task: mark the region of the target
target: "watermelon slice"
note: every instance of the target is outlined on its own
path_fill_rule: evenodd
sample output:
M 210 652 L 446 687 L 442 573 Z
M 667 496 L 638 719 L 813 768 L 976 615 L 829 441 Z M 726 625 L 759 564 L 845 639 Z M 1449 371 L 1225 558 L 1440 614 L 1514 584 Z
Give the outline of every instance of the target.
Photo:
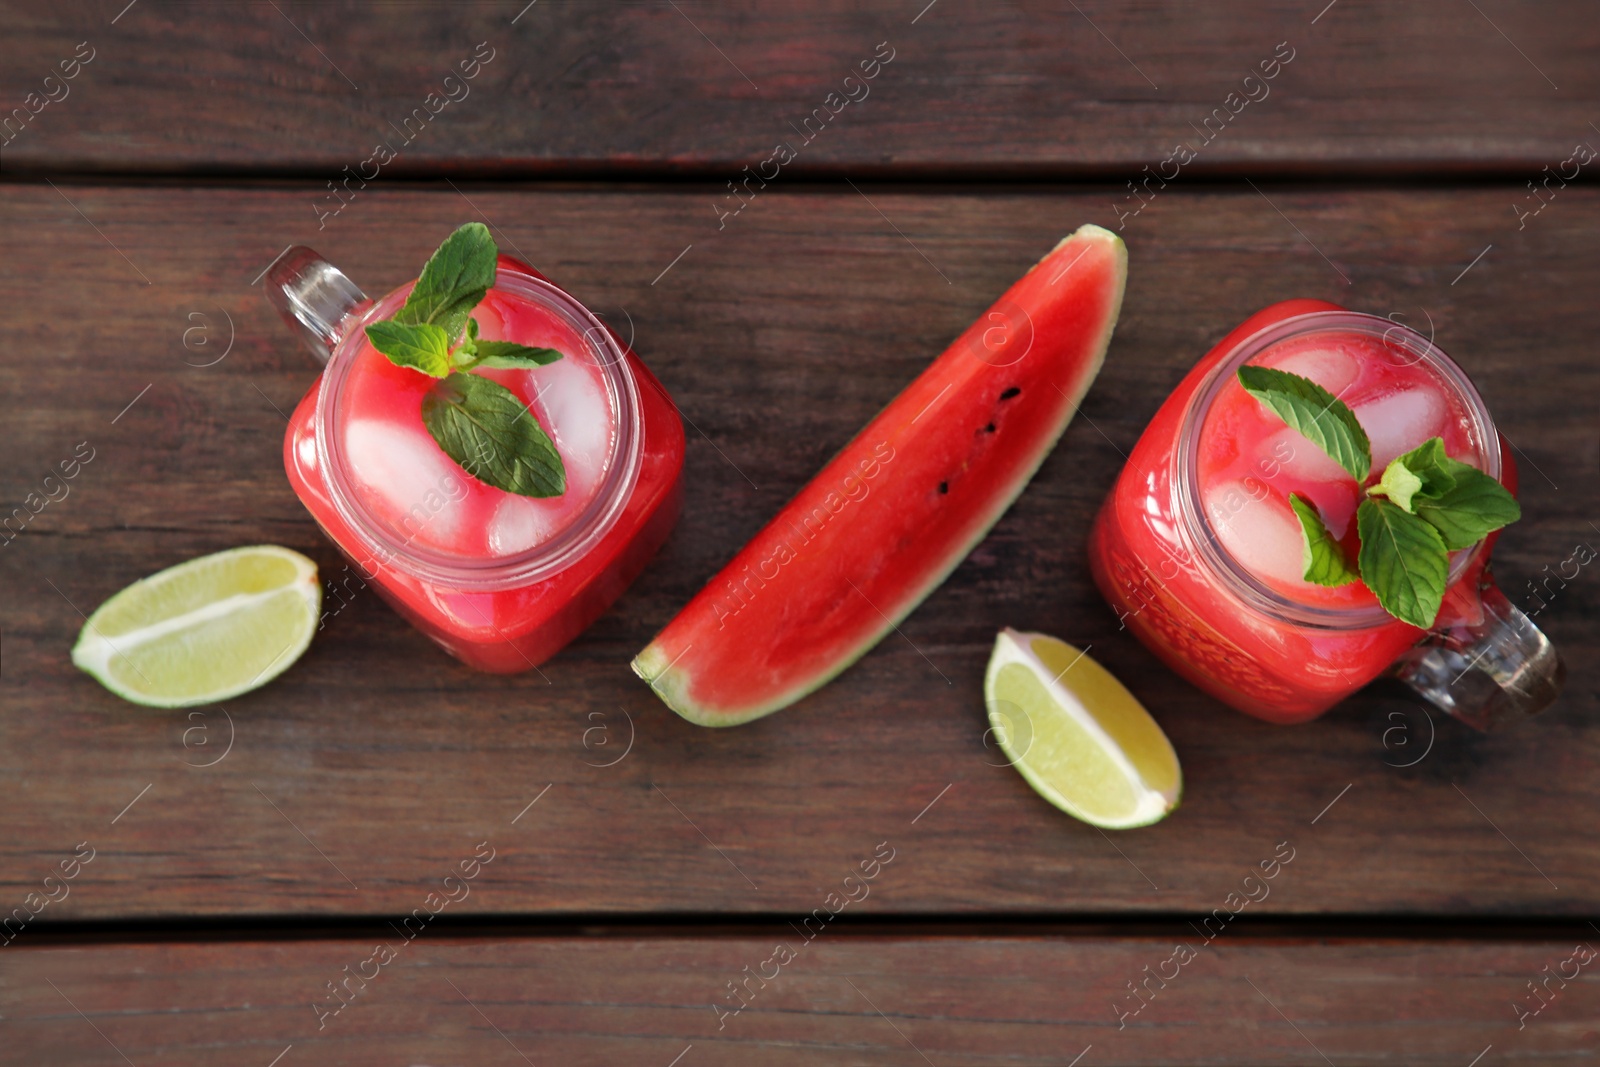
M 1065 429 L 1100 367 L 1121 306 L 1126 272 L 1126 246 L 1111 232 L 1089 224 L 1058 244 L 851 441 L 638 655 L 631 666 L 669 706 L 692 723 L 731 726 L 777 711 L 825 684 L 873 647 L 950 574 L 1018 496 Z

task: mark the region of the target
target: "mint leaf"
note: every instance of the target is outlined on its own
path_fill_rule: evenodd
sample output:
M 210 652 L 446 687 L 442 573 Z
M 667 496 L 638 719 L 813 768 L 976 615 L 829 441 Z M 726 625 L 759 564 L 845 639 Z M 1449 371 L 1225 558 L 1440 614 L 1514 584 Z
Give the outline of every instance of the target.
M 1445 450 L 1442 437 L 1435 436 L 1412 450 L 1397 457 L 1390 465 L 1401 464 L 1414 473 L 1426 484 L 1430 485 L 1435 492 L 1443 488 L 1458 470 L 1475 468 L 1450 458 Z
M 547 365 L 562 358 L 562 353 L 555 349 L 531 347 L 504 341 L 478 341 L 476 345 L 477 361 L 474 366 L 484 368 L 531 368 Z
M 1468 464 L 1455 460 L 1448 456 L 1441 437 L 1435 436 L 1416 448 L 1397 457 L 1390 465 L 1400 464 L 1415 475 L 1422 483 L 1421 496 L 1437 497 L 1451 486 L 1460 473 L 1477 470 Z
M 476 319 L 468 317 L 466 335 L 451 355 L 451 363 L 453 367 L 460 369 L 469 368 L 477 362 L 477 348 L 478 326 Z
M 1438 531 L 1446 547 L 1453 550 L 1470 547 L 1489 533 L 1519 519 L 1520 507 L 1514 497 L 1497 481 L 1483 472 L 1469 466 L 1455 475 L 1453 484 L 1436 497 L 1427 498 L 1419 497 L 1413 501 L 1416 513 Z
M 1423 519 L 1382 498 L 1370 497 L 1361 501 L 1356 515 L 1360 540 L 1359 566 L 1362 578 L 1384 609 L 1395 618 L 1423 629 L 1431 628 L 1438 614 L 1448 575 L 1448 553 L 1439 531 Z
M 1289 503 L 1300 521 L 1304 537 L 1303 548 L 1303 579 L 1317 585 L 1333 587 L 1346 585 L 1356 580 L 1360 575 L 1351 566 L 1340 544 L 1332 538 L 1319 514 L 1312 505 L 1292 492 L 1289 496 Z
M 1237 377 L 1243 388 L 1324 452 L 1360 482 L 1367 478 L 1371 467 L 1371 442 L 1350 408 L 1318 384 L 1304 377 L 1272 368 L 1248 365 L 1238 368 Z
M 1470 547 L 1489 533 L 1519 519 L 1521 510 L 1514 497 L 1499 482 L 1471 465 L 1448 457 L 1441 437 L 1434 437 L 1419 447 L 1396 458 L 1385 472 L 1383 481 L 1368 492 L 1386 494 L 1391 500 L 1429 522 L 1438 530 L 1448 550 Z
M 1415 512 L 1412 502 L 1414 495 L 1425 487 L 1425 481 L 1404 464 L 1404 457 L 1400 457 L 1391 462 L 1385 471 L 1379 483 L 1367 489 L 1368 495 L 1383 495 L 1408 512 Z
M 406 324 L 434 324 L 443 329 L 452 344 L 460 337 L 473 309 L 494 284 L 497 250 L 489 231 L 482 223 L 468 223 L 455 230 L 431 256 L 403 307 L 394 315 L 394 321 Z
M 507 492 L 532 497 L 558 497 L 565 492 L 564 465 L 552 441 L 519 399 L 509 390 L 495 382 L 473 374 L 454 372 L 433 387 L 423 398 L 421 410 L 424 424 L 442 450 L 474 478 Z
M 365 326 L 366 335 L 371 344 L 398 366 L 413 368 L 433 377 L 441 378 L 450 372 L 449 340 L 444 330 L 433 324 L 410 325 L 391 320 L 382 320 Z

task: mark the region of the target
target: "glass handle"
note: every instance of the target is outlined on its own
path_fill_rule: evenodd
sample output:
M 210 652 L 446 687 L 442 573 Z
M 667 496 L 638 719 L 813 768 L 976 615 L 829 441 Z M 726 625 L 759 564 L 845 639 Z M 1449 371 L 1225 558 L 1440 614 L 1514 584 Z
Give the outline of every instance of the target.
M 1513 604 L 1487 576 L 1481 589 L 1483 612 L 1482 621 L 1473 625 L 1461 624 L 1433 634 L 1405 654 L 1394 666 L 1398 678 L 1440 709 L 1481 731 L 1493 730 L 1541 712 L 1558 697 L 1565 679 L 1565 666 L 1550 640 Z
M 349 327 L 353 315 L 370 303 L 365 294 L 343 273 L 313 250 L 303 246 L 293 246 L 268 269 L 266 293 L 268 300 L 320 363 L 325 364 Z

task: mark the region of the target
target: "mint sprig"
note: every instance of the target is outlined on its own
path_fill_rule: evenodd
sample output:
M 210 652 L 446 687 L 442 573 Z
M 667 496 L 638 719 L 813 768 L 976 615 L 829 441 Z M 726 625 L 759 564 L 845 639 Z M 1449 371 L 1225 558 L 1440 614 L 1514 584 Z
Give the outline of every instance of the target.
M 1389 500 L 1370 497 L 1360 503 L 1356 516 L 1361 545 L 1358 559 L 1362 577 L 1387 612 L 1399 620 L 1424 629 L 1433 626 L 1441 604 L 1448 574 L 1448 553 L 1437 529 Z
M 1241 366 L 1236 374 L 1242 387 L 1333 459 L 1359 482 L 1367 479 L 1371 466 L 1371 451 L 1368 436 L 1349 407 L 1314 381 L 1292 373 L 1260 366 Z
M 431 323 L 443 329 L 453 345 L 459 338 L 472 310 L 494 284 L 497 249 L 487 227 L 480 223 L 468 223 L 455 230 L 430 257 L 404 305 L 394 317 L 397 322 L 412 325 Z
M 442 449 L 453 458 L 468 457 L 462 467 L 477 479 L 504 491 L 532 497 L 562 496 L 565 489 L 564 465 L 552 442 L 516 396 L 499 384 L 475 374 L 454 372 L 434 386 L 422 399 L 423 420 Z
M 478 361 L 475 365 L 479 367 L 501 369 L 527 369 L 546 365 L 563 357 L 556 349 L 530 347 L 503 341 L 482 341 L 477 344 Z
M 517 396 L 499 383 L 471 372 L 483 369 L 528 369 L 543 366 L 563 357 L 556 349 L 530 347 L 507 341 L 481 339 L 471 312 L 494 284 L 498 252 L 488 229 L 480 223 L 466 223 L 451 234 L 429 259 L 405 303 L 392 318 L 367 324 L 365 332 L 370 343 L 393 363 L 441 380 L 421 400 L 421 417 L 430 434 L 446 454 L 474 478 L 507 492 L 539 498 L 563 495 L 565 489 L 564 464 L 552 440 Z
M 369 341 L 396 365 L 411 368 L 433 377 L 443 377 L 450 372 L 451 357 L 449 337 L 443 329 L 433 324 L 410 325 L 391 320 L 383 320 L 368 325 L 366 331 Z
M 1438 530 L 1446 547 L 1453 550 L 1469 547 L 1490 533 L 1521 518 L 1520 505 L 1500 483 L 1472 466 L 1450 458 L 1444 451 L 1442 439 L 1434 438 L 1391 462 L 1381 483 L 1367 490 L 1370 495 L 1384 495 L 1401 507 L 1421 517 Z M 1416 487 L 1408 493 L 1402 490 L 1414 483 Z M 1393 486 L 1402 487 L 1398 496 Z
M 1426 630 L 1435 624 L 1448 579 L 1450 552 L 1471 547 L 1488 534 L 1520 518 L 1520 506 L 1501 483 L 1475 467 L 1447 456 L 1442 438 L 1436 437 L 1393 460 L 1367 489 L 1355 515 L 1360 548 L 1354 568 L 1312 504 L 1292 492 L 1288 500 L 1302 527 L 1303 580 L 1319 585 L 1338 586 L 1360 578 L 1391 616 Z M 1370 479 L 1372 462 L 1369 437 L 1348 407 L 1309 379 L 1276 369 L 1246 366 L 1237 371 L 1240 385 L 1344 468 L 1360 484 Z
M 562 358 L 562 354 L 554 348 L 531 347 L 511 342 L 479 339 L 477 321 L 469 318 L 467 322 L 467 335 L 451 355 L 449 361 L 452 366 L 463 369 L 479 367 L 493 369 L 529 369 L 546 365 Z
M 1342 547 L 1329 533 L 1320 515 L 1313 506 L 1296 494 L 1290 493 L 1288 501 L 1300 521 L 1304 537 L 1303 546 L 1303 579 L 1314 584 L 1331 587 L 1343 586 L 1357 580 L 1361 576 L 1347 559 Z

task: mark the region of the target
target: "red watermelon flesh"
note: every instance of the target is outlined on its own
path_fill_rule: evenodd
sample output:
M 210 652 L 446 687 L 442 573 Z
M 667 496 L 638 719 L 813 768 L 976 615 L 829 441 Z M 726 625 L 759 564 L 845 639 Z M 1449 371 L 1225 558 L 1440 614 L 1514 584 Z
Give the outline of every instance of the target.
M 636 657 L 631 666 L 679 715 L 705 726 L 731 726 L 777 711 L 825 684 L 873 647 L 950 574 L 1018 496 L 1065 429 L 1100 367 L 1121 306 L 1126 272 L 1126 246 L 1111 232 L 1089 224 L 1058 244 L 836 455 Z

